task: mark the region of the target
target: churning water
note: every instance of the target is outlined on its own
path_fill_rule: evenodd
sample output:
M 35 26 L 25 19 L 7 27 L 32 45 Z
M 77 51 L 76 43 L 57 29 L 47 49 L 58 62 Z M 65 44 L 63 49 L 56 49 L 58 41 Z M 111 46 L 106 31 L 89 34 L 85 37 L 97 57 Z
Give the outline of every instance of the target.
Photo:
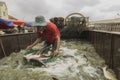
M 57 79 L 58 80 L 107 80 L 104 76 L 103 71 L 99 68 L 105 65 L 105 61 L 101 58 L 99 56 L 96 52 L 93 46 L 89 43 L 85 41 L 69 40 L 70 41 L 61 41 L 60 53 L 58 58 L 55 61 L 47 63 L 46 64 L 47 67 L 42 66 L 42 67 L 35 66 L 29 65 L 24 65 L 23 62 L 23 53 L 25 53 L 25 50 L 22 50 L 18 53 L 13 53 L 8 57 L 6 57 L 0 60 L 0 80 L 53 80 L 53 77 Z M 38 49 L 40 45 L 38 45 L 34 47 L 34 49 Z

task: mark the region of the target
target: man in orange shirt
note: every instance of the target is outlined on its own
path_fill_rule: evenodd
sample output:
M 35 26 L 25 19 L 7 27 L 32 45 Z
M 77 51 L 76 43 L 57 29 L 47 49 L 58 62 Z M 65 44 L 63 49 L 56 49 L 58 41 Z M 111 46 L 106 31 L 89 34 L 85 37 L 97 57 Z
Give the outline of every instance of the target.
M 55 55 L 58 55 L 59 54 L 60 42 L 60 33 L 57 27 L 54 23 L 50 22 L 46 22 L 45 18 L 42 16 L 38 16 L 35 18 L 35 22 L 33 23 L 33 27 L 34 25 L 37 29 L 37 34 L 38 36 L 35 42 L 32 44 L 28 46 L 27 45 L 27 49 L 30 49 L 34 46 L 40 42 L 42 42 L 44 40 L 45 41 L 44 46 L 45 47 L 52 46 L 52 48 L 54 52 Z

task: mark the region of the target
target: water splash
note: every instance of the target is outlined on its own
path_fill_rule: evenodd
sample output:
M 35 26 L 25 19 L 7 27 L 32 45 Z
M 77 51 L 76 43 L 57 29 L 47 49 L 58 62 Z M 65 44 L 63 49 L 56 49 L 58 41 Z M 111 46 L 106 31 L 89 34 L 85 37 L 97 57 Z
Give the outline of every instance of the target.
M 88 42 L 82 41 L 62 41 L 61 44 L 60 53 L 60 57 L 55 60 L 57 61 L 50 62 L 46 64 L 47 66 L 47 68 L 43 66 L 42 67 L 38 67 L 30 65 L 24 65 L 22 60 L 23 56 L 23 53 L 25 53 L 25 50 L 22 50 L 18 53 L 14 53 L 12 54 L 8 57 L 4 58 L 1 60 L 0 61 L 0 77 L 2 77 L 2 80 L 19 80 L 18 78 L 20 78 L 20 80 L 54 80 L 51 78 L 54 77 L 58 79 L 59 80 L 94 80 L 106 80 L 103 73 L 98 67 L 103 67 L 101 66 L 105 65 L 105 61 L 101 58 L 99 56 L 95 51 L 94 47 L 90 44 Z M 38 45 L 34 47 L 34 49 L 38 49 L 39 47 L 39 45 Z M 7 78 L 7 76 L 11 76 L 11 79 Z M 39 78 L 41 75 L 41 79 Z M 98 60 L 97 62 L 95 61 Z M 46 79 L 45 77 L 46 75 Z

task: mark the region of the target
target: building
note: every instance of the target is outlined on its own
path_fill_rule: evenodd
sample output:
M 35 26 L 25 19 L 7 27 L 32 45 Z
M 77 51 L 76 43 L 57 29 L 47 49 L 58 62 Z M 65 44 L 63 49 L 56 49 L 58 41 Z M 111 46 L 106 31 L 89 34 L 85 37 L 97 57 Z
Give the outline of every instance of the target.
M 92 21 L 89 23 L 94 24 L 98 24 L 111 23 L 120 23 L 120 18 L 117 18 L 113 19 L 108 19 L 104 20 Z
M 0 0 L 0 18 L 4 19 L 8 19 L 8 10 L 5 2 L 1 2 Z

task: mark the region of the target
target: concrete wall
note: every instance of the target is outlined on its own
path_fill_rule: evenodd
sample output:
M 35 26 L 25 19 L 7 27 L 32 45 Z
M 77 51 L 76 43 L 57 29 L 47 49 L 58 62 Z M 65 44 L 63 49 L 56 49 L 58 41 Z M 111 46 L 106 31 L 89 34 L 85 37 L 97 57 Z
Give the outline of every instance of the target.
M 120 32 L 116 33 L 118 32 L 114 33 L 116 32 L 112 33 L 114 32 L 100 31 L 89 31 L 89 40 L 94 46 L 96 50 L 99 54 L 101 57 L 105 59 L 106 63 L 107 64 L 115 71 L 119 79 L 120 80 Z
M 35 33 L 27 33 L 21 34 L 23 33 L 19 34 L 12 34 L 4 35 L 0 35 L 0 58 L 2 58 L 6 55 L 7 56 L 11 54 L 12 52 L 16 52 L 20 50 L 20 49 L 24 49 L 29 45 L 35 41 L 36 37 L 37 37 Z

